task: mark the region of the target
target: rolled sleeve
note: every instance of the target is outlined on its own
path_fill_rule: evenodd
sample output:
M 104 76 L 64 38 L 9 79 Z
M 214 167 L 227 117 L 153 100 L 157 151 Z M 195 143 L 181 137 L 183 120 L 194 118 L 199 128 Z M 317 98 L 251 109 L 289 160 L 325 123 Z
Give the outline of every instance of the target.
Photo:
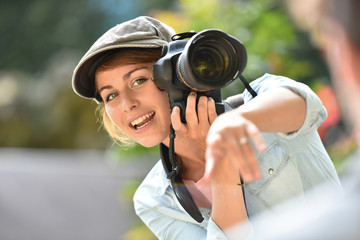
M 229 228 L 225 230 L 225 233 L 229 240 L 251 240 L 255 239 L 255 234 L 254 229 L 251 223 L 252 222 L 246 221 L 248 222 L 241 223 Z
M 213 220 L 214 219 L 210 218 L 208 223 L 207 230 L 207 240 L 228 240 L 228 239 L 225 234 L 220 228 Z
M 207 240 L 251 240 L 255 238 L 254 230 L 252 225 L 250 221 L 247 221 L 243 223 L 238 224 L 223 231 L 218 226 L 213 220 L 214 219 L 210 218 L 208 223 L 208 227 Z
M 327 117 L 327 112 L 321 101 L 318 97 L 307 85 L 293 81 L 293 84 L 285 85 L 281 86 L 289 89 L 298 94 L 304 98 L 306 102 L 306 114 L 305 119 L 303 124 L 298 131 L 288 134 L 287 137 L 291 138 L 299 134 L 307 134 L 311 132 L 316 131 L 320 125 L 324 122 Z

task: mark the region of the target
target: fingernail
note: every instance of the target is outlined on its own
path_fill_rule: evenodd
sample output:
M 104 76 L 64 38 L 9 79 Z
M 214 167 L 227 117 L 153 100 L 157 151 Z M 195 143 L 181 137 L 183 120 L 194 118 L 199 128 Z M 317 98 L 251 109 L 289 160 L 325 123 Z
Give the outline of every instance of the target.
M 196 93 L 195 92 L 191 92 L 190 95 L 192 96 L 196 96 Z

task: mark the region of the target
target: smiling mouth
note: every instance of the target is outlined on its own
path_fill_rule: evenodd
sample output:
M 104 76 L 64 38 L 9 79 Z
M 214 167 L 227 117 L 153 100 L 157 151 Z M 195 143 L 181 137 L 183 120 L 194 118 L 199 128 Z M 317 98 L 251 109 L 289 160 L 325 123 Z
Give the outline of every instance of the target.
M 153 118 L 155 114 L 155 112 L 150 112 L 152 113 L 148 113 L 136 119 L 130 123 L 132 127 L 133 127 L 138 130 L 139 129 L 140 129 L 144 127 L 150 123 Z

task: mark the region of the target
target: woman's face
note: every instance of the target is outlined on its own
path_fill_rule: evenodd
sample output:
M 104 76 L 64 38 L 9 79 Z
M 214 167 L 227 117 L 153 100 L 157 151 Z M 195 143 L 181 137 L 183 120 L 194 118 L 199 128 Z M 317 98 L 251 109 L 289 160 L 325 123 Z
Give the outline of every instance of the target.
M 170 110 L 167 92 L 159 90 L 152 80 L 153 75 L 152 70 L 153 63 L 146 63 L 142 64 L 138 64 L 122 65 L 108 70 L 96 72 L 95 78 L 96 88 L 102 99 L 105 105 L 105 110 L 110 119 L 114 122 L 123 133 L 133 140 L 146 147 L 154 146 L 163 141 L 169 135 L 170 117 Z

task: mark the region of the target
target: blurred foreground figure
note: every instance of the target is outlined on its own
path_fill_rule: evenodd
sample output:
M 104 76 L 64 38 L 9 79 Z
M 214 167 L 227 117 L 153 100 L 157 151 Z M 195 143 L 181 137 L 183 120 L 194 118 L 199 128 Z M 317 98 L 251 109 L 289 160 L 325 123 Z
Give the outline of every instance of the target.
M 298 25 L 309 32 L 320 49 L 324 51 L 326 60 L 332 75 L 332 82 L 343 111 L 343 116 L 356 137 L 358 146 L 360 146 L 359 134 L 360 120 L 360 26 L 360 0 L 287 0 L 287 4 L 290 12 Z M 344 163 L 351 168 L 343 178 L 344 194 L 331 193 L 323 186 L 324 196 L 320 205 L 308 205 L 301 207 L 295 202 L 288 203 L 286 206 L 282 206 L 282 214 L 278 220 L 266 215 L 260 215 L 252 223 L 253 238 L 258 239 L 354 239 L 360 239 L 360 152 L 358 147 L 358 152 Z M 227 233 L 230 239 L 238 239 L 242 232 L 249 231 L 249 226 L 241 225 L 228 230 Z

